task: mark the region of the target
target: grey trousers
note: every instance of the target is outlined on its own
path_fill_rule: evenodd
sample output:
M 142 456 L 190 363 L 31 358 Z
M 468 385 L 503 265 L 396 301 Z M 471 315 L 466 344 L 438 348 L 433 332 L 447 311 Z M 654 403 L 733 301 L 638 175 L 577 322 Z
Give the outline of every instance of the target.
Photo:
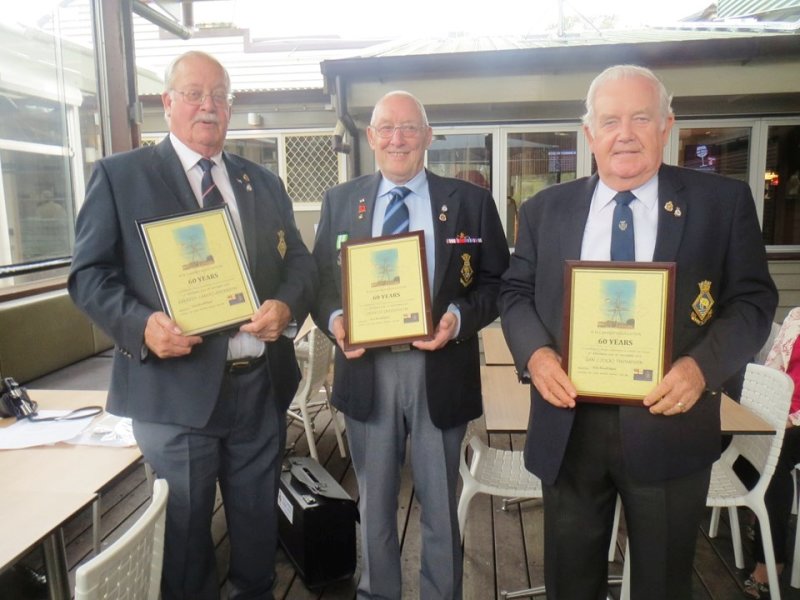
M 430 419 L 427 403 L 424 354 L 417 350 L 395 353 L 381 349 L 376 355 L 376 386 L 373 410 L 366 422 L 346 418 L 348 439 L 360 494 L 359 506 L 361 514 L 361 576 L 357 598 L 398 599 L 403 598 L 397 516 L 401 466 L 405 461 L 407 439 L 409 444 L 415 494 L 421 506 L 421 559 L 418 597 L 426 599 L 460 599 L 462 595 L 462 557 L 456 507 L 459 455 L 466 425 L 443 430 L 434 426 Z
M 217 405 L 206 427 L 197 429 L 169 424 L 133 421 L 134 434 L 145 458 L 159 476 L 167 479 L 170 487 L 165 532 L 165 551 L 162 587 L 162 599 L 214 600 L 220 597 L 214 546 L 211 533 L 211 522 L 218 480 L 223 499 L 230 542 L 230 561 L 228 577 L 231 598 L 271 599 L 277 538 L 276 502 L 278 481 L 286 433 L 285 418 L 269 391 L 269 376 L 265 364 L 249 373 L 225 376 Z

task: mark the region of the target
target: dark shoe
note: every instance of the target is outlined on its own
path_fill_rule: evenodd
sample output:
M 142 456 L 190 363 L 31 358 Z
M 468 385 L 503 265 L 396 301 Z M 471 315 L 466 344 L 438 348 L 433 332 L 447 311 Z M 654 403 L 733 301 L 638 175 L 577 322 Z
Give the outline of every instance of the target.
M 758 582 L 751 576 L 744 581 L 744 592 L 746 596 L 758 600 L 762 600 L 770 598 L 770 593 L 768 584 Z

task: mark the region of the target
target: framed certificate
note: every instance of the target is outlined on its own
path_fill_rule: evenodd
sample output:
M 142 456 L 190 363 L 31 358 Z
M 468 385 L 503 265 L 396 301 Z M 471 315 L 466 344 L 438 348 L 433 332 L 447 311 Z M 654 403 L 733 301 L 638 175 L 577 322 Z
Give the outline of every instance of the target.
M 565 268 L 564 343 L 563 355 L 564 367 L 577 390 L 579 401 L 637 405 L 664 376 L 671 365 L 671 349 L 675 267 L 674 263 L 605 262 L 568 261 Z
M 418 232 L 373 238 L 364 241 L 346 242 L 341 247 L 343 311 L 347 336 L 344 346 L 346 350 L 404 344 L 419 340 L 432 340 L 432 320 L 423 232 Z
M 137 221 L 139 232 L 164 312 L 172 318 L 186 335 L 202 335 L 233 327 L 249 320 L 260 305 L 248 269 L 245 257 L 226 205 L 163 217 Z

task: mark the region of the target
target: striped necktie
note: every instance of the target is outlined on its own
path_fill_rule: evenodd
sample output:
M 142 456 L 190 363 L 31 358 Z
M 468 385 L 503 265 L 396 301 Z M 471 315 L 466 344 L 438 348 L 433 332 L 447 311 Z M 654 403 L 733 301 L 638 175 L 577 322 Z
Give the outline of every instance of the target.
M 404 199 L 411 191 L 408 187 L 400 186 L 392 189 L 389 193 L 391 198 L 386 210 L 384 217 L 382 232 L 384 236 L 408 232 L 410 223 L 409 216 L 409 211 Z
M 629 204 L 637 197 L 630 191 L 618 192 L 614 198 L 616 205 L 613 215 L 611 241 L 611 261 L 635 261 L 634 228 L 633 214 Z
M 201 158 L 198 163 L 203 172 L 201 184 L 202 204 L 204 208 L 224 205 L 224 200 L 212 177 L 211 170 L 215 163 L 209 159 L 205 158 Z

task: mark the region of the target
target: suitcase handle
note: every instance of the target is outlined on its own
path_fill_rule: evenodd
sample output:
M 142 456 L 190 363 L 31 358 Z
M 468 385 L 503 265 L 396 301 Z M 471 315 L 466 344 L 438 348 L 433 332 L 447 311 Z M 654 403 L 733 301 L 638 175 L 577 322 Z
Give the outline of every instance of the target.
M 304 485 L 313 493 L 319 494 L 326 497 L 327 489 L 326 484 L 318 480 L 307 467 L 297 464 L 292 464 L 290 471 L 292 476 L 298 481 Z

